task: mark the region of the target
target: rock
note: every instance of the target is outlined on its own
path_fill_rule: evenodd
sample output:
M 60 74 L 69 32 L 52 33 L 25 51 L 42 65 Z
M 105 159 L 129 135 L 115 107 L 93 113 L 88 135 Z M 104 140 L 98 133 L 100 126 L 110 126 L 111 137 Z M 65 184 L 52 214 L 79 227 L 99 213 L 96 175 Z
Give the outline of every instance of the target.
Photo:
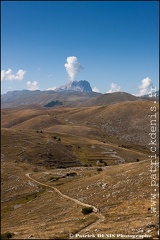
M 54 91 L 59 92 L 64 92 L 68 91 L 73 92 L 71 91 L 84 92 L 92 92 L 92 89 L 89 82 L 85 80 L 79 80 L 81 81 L 76 81 L 70 82 L 60 87 L 55 89 Z

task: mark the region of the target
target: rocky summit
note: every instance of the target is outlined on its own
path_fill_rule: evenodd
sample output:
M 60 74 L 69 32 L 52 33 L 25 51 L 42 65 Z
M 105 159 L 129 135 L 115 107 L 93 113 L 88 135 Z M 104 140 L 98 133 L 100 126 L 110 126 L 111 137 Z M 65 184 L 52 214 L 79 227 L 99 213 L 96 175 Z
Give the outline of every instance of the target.
M 79 80 L 81 81 L 76 81 L 70 82 L 60 87 L 55 89 L 56 92 L 70 91 L 73 92 L 71 91 L 84 92 L 92 92 L 92 89 L 89 82 L 85 80 Z

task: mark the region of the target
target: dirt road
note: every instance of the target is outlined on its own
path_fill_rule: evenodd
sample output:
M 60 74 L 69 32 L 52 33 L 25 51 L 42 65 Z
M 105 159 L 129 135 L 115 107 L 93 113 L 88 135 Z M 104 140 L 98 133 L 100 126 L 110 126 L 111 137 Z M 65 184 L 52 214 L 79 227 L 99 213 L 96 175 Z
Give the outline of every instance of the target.
M 42 185 L 48 188 L 50 188 L 54 190 L 56 192 L 61 196 L 66 199 L 68 199 L 73 202 L 74 202 L 79 205 L 86 207 L 92 207 L 93 209 L 93 211 L 99 219 L 95 221 L 95 222 L 80 230 L 77 234 L 83 234 L 88 231 L 93 227 L 99 223 L 105 220 L 105 218 L 102 214 L 98 212 L 98 210 L 95 206 L 88 204 L 82 202 L 78 200 L 68 196 L 64 194 L 56 188 L 40 182 L 36 180 L 29 175 L 32 173 L 29 173 L 25 174 L 28 178 L 40 185 Z M 72 237 L 74 237 L 73 235 Z

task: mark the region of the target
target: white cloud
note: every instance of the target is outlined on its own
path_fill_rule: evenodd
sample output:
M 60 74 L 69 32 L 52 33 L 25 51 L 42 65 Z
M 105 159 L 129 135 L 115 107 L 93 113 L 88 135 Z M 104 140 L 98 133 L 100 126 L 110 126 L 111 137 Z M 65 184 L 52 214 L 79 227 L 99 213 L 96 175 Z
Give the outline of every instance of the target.
M 29 81 L 27 83 L 27 89 L 30 90 L 38 90 L 39 88 L 39 83 L 36 81 L 33 82 Z
M 141 85 L 139 87 L 140 91 L 138 95 L 140 96 L 148 94 L 150 92 L 152 84 L 152 80 L 148 77 L 144 79 L 143 78 Z
M 83 70 L 83 68 L 79 62 L 78 61 L 77 57 L 73 56 L 69 56 L 71 57 L 67 57 L 67 63 L 64 64 L 66 65 L 64 65 L 66 69 L 68 74 L 71 81 L 74 81 L 77 74 L 82 68 Z
M 101 92 L 96 88 L 98 87 L 95 87 L 91 90 L 94 92 L 99 92 L 97 93 Z
M 2 70 L 1 73 L 1 80 L 12 80 L 10 81 L 15 80 L 21 80 L 23 79 L 25 74 L 26 74 L 26 71 L 21 69 L 19 70 L 18 70 L 16 74 L 13 74 L 11 69 L 7 69 L 9 70 L 4 71 L 6 70 Z
M 58 87 L 51 87 L 46 90 L 54 90 Z
M 119 92 L 121 88 L 121 87 L 116 84 L 112 83 L 111 85 L 111 89 L 108 91 L 106 92 L 108 93 Z

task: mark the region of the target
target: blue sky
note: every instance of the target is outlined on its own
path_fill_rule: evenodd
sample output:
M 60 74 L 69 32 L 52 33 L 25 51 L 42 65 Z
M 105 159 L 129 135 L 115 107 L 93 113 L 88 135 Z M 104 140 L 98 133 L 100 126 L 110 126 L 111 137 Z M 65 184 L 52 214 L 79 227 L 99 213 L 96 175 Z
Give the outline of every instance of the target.
M 133 94 L 145 93 L 151 85 L 158 88 L 158 68 L 159 64 L 158 54 L 159 50 L 158 15 L 158 1 L 63 1 L 1 1 L 1 13 L 2 17 L 1 32 L 1 88 L 3 93 L 9 91 L 27 89 L 33 90 L 36 89 L 45 90 L 60 86 L 72 80 L 86 80 L 90 82 L 92 88 L 103 93 L 117 91 L 124 91 Z M 76 57 L 76 63 L 83 67 L 79 69 L 75 75 L 74 79 L 70 79 L 66 68 L 67 58 L 72 56 Z

